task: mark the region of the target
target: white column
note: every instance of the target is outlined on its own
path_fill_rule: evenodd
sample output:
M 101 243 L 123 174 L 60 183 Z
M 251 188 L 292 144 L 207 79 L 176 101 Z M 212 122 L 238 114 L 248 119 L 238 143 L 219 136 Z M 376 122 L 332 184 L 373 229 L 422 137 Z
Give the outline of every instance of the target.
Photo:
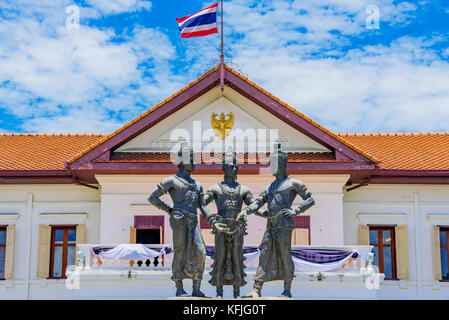
M 33 193 L 29 192 L 28 194 L 27 192 L 27 212 L 28 218 L 27 216 L 28 230 L 28 235 L 27 248 L 26 253 L 28 257 L 26 261 L 29 261 L 26 265 L 26 299 L 29 300 L 30 298 L 30 276 L 31 271 L 30 270 L 32 254 L 32 245 L 33 215 Z
M 415 254 L 414 252 L 415 258 L 417 289 L 417 298 L 421 301 L 423 296 L 422 277 L 422 262 L 421 251 L 420 230 L 421 214 L 419 196 L 419 192 L 413 192 L 413 199 L 414 202 L 413 207 L 414 229 L 413 231 L 415 236 L 414 237 L 415 242 L 414 244 Z

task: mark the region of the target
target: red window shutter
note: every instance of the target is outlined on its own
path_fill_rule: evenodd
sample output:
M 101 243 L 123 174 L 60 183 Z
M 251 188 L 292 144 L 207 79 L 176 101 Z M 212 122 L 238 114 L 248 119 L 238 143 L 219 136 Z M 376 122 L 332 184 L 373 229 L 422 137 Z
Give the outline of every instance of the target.
M 294 218 L 295 228 L 302 228 L 311 230 L 310 229 L 310 216 L 297 216 L 295 217 Z
M 159 229 L 164 226 L 164 216 L 135 216 L 134 219 L 134 227 L 137 229 Z
M 203 215 L 201 213 L 200 218 L 200 228 L 203 229 L 212 229 L 211 225 L 207 222 Z M 215 216 L 216 216 L 216 214 L 212 215 Z

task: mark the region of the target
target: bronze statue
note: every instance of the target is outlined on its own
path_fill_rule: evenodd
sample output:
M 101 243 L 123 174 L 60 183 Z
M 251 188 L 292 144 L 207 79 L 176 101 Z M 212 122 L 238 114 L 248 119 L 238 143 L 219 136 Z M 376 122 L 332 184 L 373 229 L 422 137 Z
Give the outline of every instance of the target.
M 183 287 L 183 279 L 193 279 L 193 285 L 192 296 L 197 297 L 206 297 L 200 288 L 204 270 L 206 253 L 204 241 L 200 230 L 198 226 L 197 209 L 199 208 L 206 219 L 213 227 L 215 231 L 225 232 L 229 231 L 225 226 L 217 222 L 214 217 L 207 209 L 203 193 L 203 187 L 190 177 L 195 168 L 193 151 L 184 141 L 177 155 L 178 173 L 171 176 L 163 180 L 151 194 L 148 201 L 156 207 L 168 213 L 170 217 L 170 225 L 173 231 L 173 243 L 174 255 L 172 265 L 172 279 L 175 283 L 176 287 L 176 296 L 188 296 Z M 159 198 L 163 195 L 168 193 L 173 201 L 173 208 L 170 207 Z
M 291 243 L 292 231 L 294 228 L 294 221 L 293 217 L 306 211 L 315 204 L 311 194 L 302 182 L 291 178 L 287 175 L 286 170 L 288 159 L 288 155 L 281 150 L 281 146 L 277 145 L 275 150 L 270 156 L 270 169 L 276 180 L 261 193 L 254 203 L 242 211 L 236 220 L 246 220 L 247 214 L 255 213 L 260 216 L 267 218 L 267 228 L 264 234 L 260 247 L 259 265 L 256 272 L 255 281 L 253 291 L 245 297 L 261 297 L 261 290 L 264 282 L 278 280 L 284 280 L 284 290 L 280 296 L 292 298 L 291 291 L 291 284 L 294 277 L 294 266 L 291 254 Z M 294 200 L 298 194 L 304 201 L 295 211 L 291 208 Z M 268 206 L 268 210 L 259 210 L 266 202 Z
M 232 150 L 227 152 L 222 162 L 222 166 L 224 174 L 224 181 L 211 187 L 207 192 L 205 196 L 207 204 L 215 200 L 217 211 L 216 221 L 222 223 L 228 227 L 229 231 L 225 233 L 221 232 L 215 232 L 215 245 L 214 262 L 212 267 L 210 284 L 216 287 L 217 298 L 223 298 L 223 285 L 233 285 L 233 294 L 234 298 L 240 297 L 240 287 L 246 285 L 244 268 L 243 243 L 246 232 L 246 225 L 245 221 L 236 221 L 237 216 L 241 212 L 243 204 L 249 205 L 253 203 L 254 199 L 250 190 L 245 186 L 241 185 L 237 182 L 238 164 L 235 153 Z

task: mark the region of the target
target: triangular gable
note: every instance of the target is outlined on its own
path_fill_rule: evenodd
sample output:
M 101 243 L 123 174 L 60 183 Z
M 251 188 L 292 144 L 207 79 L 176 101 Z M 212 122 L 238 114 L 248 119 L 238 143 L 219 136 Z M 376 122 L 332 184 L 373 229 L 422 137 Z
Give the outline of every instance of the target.
M 225 84 L 230 87 L 296 129 L 317 142 L 333 150 L 344 159 L 351 159 L 357 162 L 368 163 L 377 162 L 374 158 L 336 135 L 272 95 L 229 67 L 225 65 Z M 71 168 L 75 168 L 84 163 L 89 162 L 98 158 L 107 159 L 107 153 L 123 145 L 162 120 L 185 106 L 219 84 L 219 66 L 217 66 L 178 92 L 98 142 L 72 159 L 67 162 Z
M 323 127 L 258 86 L 229 67 L 225 66 L 225 85 L 244 97 L 301 133 L 323 147 L 334 153 L 336 162 L 332 165 L 326 164 L 319 164 L 302 165 L 294 172 L 307 172 L 318 173 L 329 173 L 350 172 L 353 177 L 359 175 L 365 179 L 375 168 L 376 159 Z M 123 166 L 119 167 L 106 163 L 111 159 L 112 153 L 139 136 L 160 122 L 217 87 L 220 81 L 220 70 L 217 66 L 172 96 L 146 112 L 67 162 L 66 166 L 71 171 L 77 174 L 81 181 L 85 178 L 92 181 L 92 172 L 109 172 L 114 173 L 126 171 Z M 131 171 L 151 173 L 154 167 L 143 164 L 141 166 L 134 164 Z M 336 167 L 337 161 L 346 162 L 337 167 Z M 210 169 L 203 171 L 209 173 L 214 170 Z M 168 166 L 163 166 L 164 173 Z
M 177 144 L 177 134 L 186 137 L 197 148 L 205 152 L 222 150 L 228 145 L 232 145 L 235 151 L 239 153 L 250 152 L 262 152 L 269 149 L 276 140 L 280 142 L 286 152 L 297 153 L 329 153 L 333 152 L 287 124 L 270 113 L 227 86 L 223 93 L 218 86 L 175 113 L 156 124 L 135 138 L 114 150 L 114 153 L 121 152 L 170 152 Z M 224 139 L 220 138 L 213 130 L 213 114 L 216 118 L 222 113 L 228 117 L 232 115 L 232 129 Z

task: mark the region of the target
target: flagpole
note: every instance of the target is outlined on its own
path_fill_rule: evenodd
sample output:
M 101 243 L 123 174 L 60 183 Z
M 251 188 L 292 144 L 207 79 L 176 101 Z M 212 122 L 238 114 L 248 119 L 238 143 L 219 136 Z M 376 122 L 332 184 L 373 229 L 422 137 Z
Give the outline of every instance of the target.
M 221 0 L 221 46 L 220 65 L 220 86 L 222 93 L 224 90 L 224 78 L 225 74 L 224 63 L 224 46 L 223 27 L 223 0 Z

